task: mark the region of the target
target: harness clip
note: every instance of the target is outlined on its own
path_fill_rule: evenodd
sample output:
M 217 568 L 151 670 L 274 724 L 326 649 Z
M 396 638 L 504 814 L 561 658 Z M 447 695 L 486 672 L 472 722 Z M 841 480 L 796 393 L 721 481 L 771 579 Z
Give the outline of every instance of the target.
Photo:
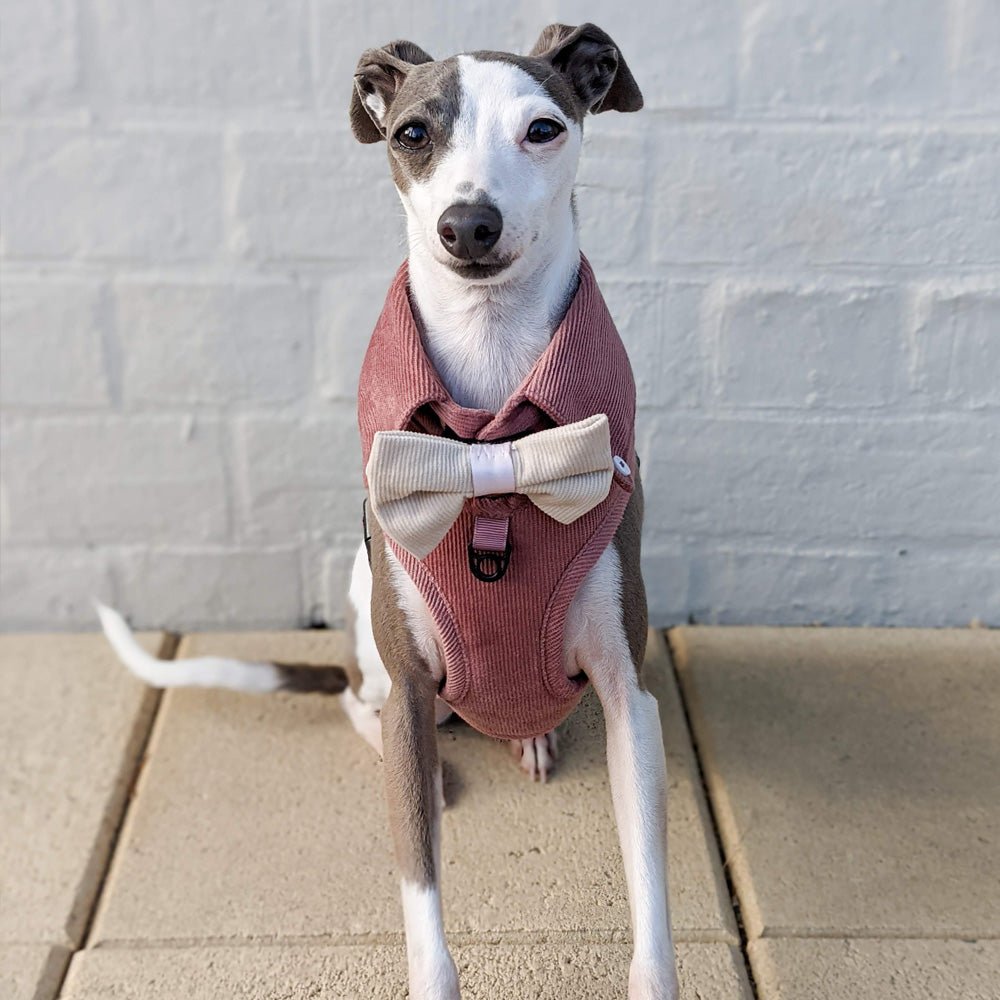
M 512 549 L 509 541 L 503 551 L 479 549 L 470 544 L 468 548 L 469 567 L 472 573 L 480 581 L 489 583 L 496 582 L 503 578 L 508 568 Z

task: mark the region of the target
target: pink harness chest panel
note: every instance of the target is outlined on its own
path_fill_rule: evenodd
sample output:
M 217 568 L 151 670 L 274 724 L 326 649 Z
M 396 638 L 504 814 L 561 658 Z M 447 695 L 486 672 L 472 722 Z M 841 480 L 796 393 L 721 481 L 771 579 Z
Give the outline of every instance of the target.
M 635 386 L 627 355 L 586 258 L 581 258 L 579 286 L 565 317 L 528 376 L 497 413 L 458 406 L 450 396 L 425 353 L 409 299 L 407 264 L 401 266 L 390 288 L 363 363 L 357 396 L 364 465 L 367 465 L 376 431 L 413 431 L 471 442 L 498 443 L 606 413 L 615 468 L 607 498 L 570 524 L 558 523 L 521 494 L 469 498 L 443 540 L 425 558 L 417 559 L 386 532 L 389 545 L 426 602 L 438 630 L 444 653 L 445 679 L 440 696 L 473 727 L 490 736 L 507 739 L 529 738 L 553 730 L 575 707 L 587 683 L 583 676 L 567 677 L 564 667 L 564 635 L 567 611 L 584 578 L 613 539 L 633 489 Z M 491 525 L 506 520 L 510 559 L 502 579 L 487 583 L 471 572 L 469 550 L 477 520 Z

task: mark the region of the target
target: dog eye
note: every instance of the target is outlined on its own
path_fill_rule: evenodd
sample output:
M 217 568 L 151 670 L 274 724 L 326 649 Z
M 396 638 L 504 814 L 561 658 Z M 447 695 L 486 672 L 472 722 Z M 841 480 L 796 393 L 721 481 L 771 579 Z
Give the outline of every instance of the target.
M 430 139 L 427 128 L 419 122 L 410 122 L 400 128 L 395 134 L 394 138 L 399 145 L 409 150 L 418 150 L 428 146 Z
M 558 137 L 565 129 L 557 122 L 553 120 L 543 118 L 532 122 L 528 129 L 526 138 L 528 142 L 535 144 L 541 144 L 549 142 Z

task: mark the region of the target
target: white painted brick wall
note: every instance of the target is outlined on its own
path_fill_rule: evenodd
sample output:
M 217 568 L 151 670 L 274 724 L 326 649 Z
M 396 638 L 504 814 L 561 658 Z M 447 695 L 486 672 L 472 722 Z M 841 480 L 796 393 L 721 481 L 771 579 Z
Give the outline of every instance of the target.
M 104 416 L 8 417 L 3 422 L 4 544 L 112 545 L 119 542 L 169 544 L 225 541 L 231 534 L 224 427 L 218 418 L 130 413 Z M 36 363 L 45 365 L 44 355 Z
M 352 402 L 359 363 L 389 278 L 405 251 L 401 213 L 380 149 L 353 142 L 345 114 L 354 64 L 364 47 L 407 36 L 438 55 L 471 48 L 526 48 L 546 22 L 595 20 L 615 37 L 647 96 L 643 114 L 592 118 L 578 188 L 582 238 L 634 361 L 640 398 L 639 439 L 647 485 L 646 572 L 654 621 L 961 625 L 975 618 L 1000 626 L 1000 8 L 996 0 L 672 0 L 617 6 L 592 2 L 349 4 L 344 0 L 148 0 L 6 0 L 0 37 L 2 126 L 0 403 L 3 409 L 0 499 L 0 624 L 11 629 L 92 626 L 91 593 L 117 602 L 141 625 L 186 628 L 339 623 L 346 580 L 359 532 L 359 457 Z
M 881 3 L 870 0 L 839 0 L 835 3 L 818 3 L 813 0 L 746 0 L 742 6 L 744 19 L 740 72 L 740 96 L 743 106 L 794 111 L 902 111 L 921 114 L 947 105 L 947 48 L 942 43 L 949 28 L 949 5 L 941 0 L 891 0 Z
M 4 407 L 28 407 L 58 412 L 62 408 L 105 408 L 111 404 L 110 381 L 105 346 L 108 291 L 101 283 L 83 278 L 45 277 L 6 277 L 0 296 L 0 400 Z
M 139 409 L 191 405 L 290 404 L 308 393 L 312 366 L 311 293 L 295 282 L 215 280 L 208 282 L 150 280 L 124 278 L 115 287 L 115 322 L 121 350 L 121 384 L 124 406 Z
M 311 105 L 308 20 L 309 0 L 214 0 L 210 4 L 169 0 L 94 0 L 84 5 L 88 29 L 88 66 L 94 94 L 117 106 L 208 110 L 213 108 L 296 109 Z

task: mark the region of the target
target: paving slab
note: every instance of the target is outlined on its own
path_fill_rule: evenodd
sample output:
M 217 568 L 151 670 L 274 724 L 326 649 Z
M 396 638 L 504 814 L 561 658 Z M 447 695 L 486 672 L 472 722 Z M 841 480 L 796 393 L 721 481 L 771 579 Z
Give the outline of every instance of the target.
M 0 815 L 4 816 L 0 844 L 0 943 L 78 945 L 87 922 L 157 700 L 156 693 L 132 678 L 114 657 L 102 636 L 88 635 L 0 635 L 0 743 L 5 761 L 0 776 Z M 158 651 L 164 640 L 157 634 L 139 637 L 146 650 Z
M 136 798 L 120 842 L 92 939 L 97 942 L 320 939 L 332 944 L 400 937 L 401 914 L 383 797 L 381 761 L 352 731 L 335 700 L 315 695 L 255 695 L 183 690 L 166 694 Z M 531 941 L 541 934 L 569 934 L 579 940 L 628 939 L 628 911 L 606 773 L 603 727 L 597 700 L 590 695 L 563 730 L 560 769 L 547 785 L 531 784 L 517 768 L 506 748 L 456 723 L 439 731 L 449 804 L 443 823 L 443 884 L 447 925 L 452 933 Z M 678 939 L 736 941 L 732 917 L 707 825 L 687 736 L 661 639 L 653 636 L 650 665 L 662 700 L 671 769 L 670 850 L 675 927 Z M 344 638 L 335 632 L 189 636 L 177 655 L 214 653 L 320 664 L 344 662 Z
M 0 996 L 7 1000 L 54 1000 L 57 994 L 71 954 L 70 949 L 60 946 L 36 945 L 0 945 Z
M 272 947 L 100 949 L 84 952 L 75 957 L 61 1000 L 240 1000 L 398 1000 L 406 995 L 405 960 L 402 945 L 364 947 Z M 559 945 L 540 943 L 520 945 L 466 945 L 453 949 L 465 1000 L 620 1000 L 624 993 L 630 954 L 623 943 Z M 703 944 L 688 943 L 677 946 L 682 996 L 691 1000 L 752 1000 L 737 950 L 721 943 Z
M 749 948 L 760 1000 L 829 1000 L 843 997 L 852 1000 L 996 1000 L 1000 978 L 1000 940 L 969 941 L 949 940 L 767 939 L 751 943 Z
M 1000 763 L 1000 633 L 977 629 L 944 631 L 903 630 L 694 628 L 675 629 L 670 636 L 722 837 L 749 936 L 910 937 L 1000 937 L 1000 797 L 997 793 Z
M 444 818 L 442 859 L 451 926 L 458 930 L 512 933 L 555 929 L 565 931 L 625 931 L 628 927 L 628 907 L 607 773 L 603 713 L 592 691 L 560 732 L 560 770 L 548 786 L 532 785 L 510 763 L 507 753 L 465 726 L 448 727 L 442 735 L 443 758 L 460 777 L 464 787 L 453 811 Z M 668 763 L 668 858 L 673 925 L 678 939 L 739 941 L 707 816 L 689 739 L 662 634 L 650 635 L 645 669 L 649 686 L 659 699 Z

